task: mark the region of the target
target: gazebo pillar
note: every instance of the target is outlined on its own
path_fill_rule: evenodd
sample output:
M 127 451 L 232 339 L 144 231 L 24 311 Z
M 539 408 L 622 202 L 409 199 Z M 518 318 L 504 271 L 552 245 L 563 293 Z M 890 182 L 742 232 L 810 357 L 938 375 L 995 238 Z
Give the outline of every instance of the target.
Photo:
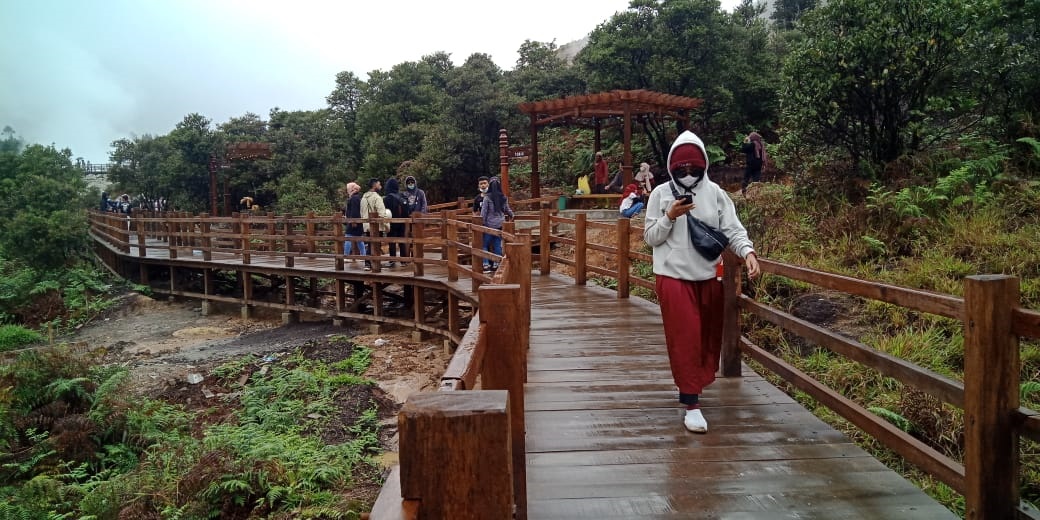
M 532 198 L 540 198 L 540 192 L 539 168 L 538 157 L 538 138 L 537 113 L 530 113 L 530 121 L 531 119 L 530 129 L 531 137 L 530 135 L 531 148 L 530 152 L 531 168 L 531 182 Z
M 594 118 L 594 152 L 599 152 L 601 149 L 601 120 L 598 118 Z

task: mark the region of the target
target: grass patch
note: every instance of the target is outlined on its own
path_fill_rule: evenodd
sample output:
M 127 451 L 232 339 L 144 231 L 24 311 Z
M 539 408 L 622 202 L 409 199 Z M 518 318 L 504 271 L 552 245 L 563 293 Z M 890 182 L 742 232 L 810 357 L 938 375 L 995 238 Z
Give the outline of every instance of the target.
M 18 325 L 2 325 L 0 328 L 0 352 L 15 350 L 31 345 L 43 342 L 45 338 L 37 332 Z

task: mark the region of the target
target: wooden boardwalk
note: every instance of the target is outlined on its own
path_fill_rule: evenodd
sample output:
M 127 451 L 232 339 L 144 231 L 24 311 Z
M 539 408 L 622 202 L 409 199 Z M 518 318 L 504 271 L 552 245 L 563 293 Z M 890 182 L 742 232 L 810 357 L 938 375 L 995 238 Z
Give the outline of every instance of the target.
M 614 291 L 594 286 L 576 287 L 571 278 L 533 275 L 531 332 L 526 399 L 528 510 L 530 519 L 787 518 L 935 519 L 957 517 L 745 366 L 741 378 L 718 379 L 701 397 L 710 432 L 702 435 L 686 432 L 669 369 L 658 306 L 638 298 L 618 299 Z
M 957 517 L 745 366 L 742 378 L 719 378 L 701 397 L 710 432 L 692 435 L 682 427 L 682 413 L 669 370 L 658 306 L 639 298 L 618 299 L 616 291 L 592 285 L 576 286 L 573 279 L 559 274 L 541 275 L 533 272 L 530 346 L 525 401 L 528 508 L 529 519 L 800 518 L 925 519 Z M 208 263 L 188 249 L 175 260 L 163 249 L 148 249 L 146 262 L 290 274 L 294 276 L 333 275 L 333 260 L 316 258 L 298 259 L 291 269 L 278 259 L 255 257 L 252 264 L 244 267 L 238 255 L 218 253 Z M 465 278 L 449 283 L 444 266 L 429 266 L 420 280 L 405 268 L 364 273 L 361 262 L 348 264 L 333 277 L 452 286 L 456 292 L 468 293 L 472 283 Z

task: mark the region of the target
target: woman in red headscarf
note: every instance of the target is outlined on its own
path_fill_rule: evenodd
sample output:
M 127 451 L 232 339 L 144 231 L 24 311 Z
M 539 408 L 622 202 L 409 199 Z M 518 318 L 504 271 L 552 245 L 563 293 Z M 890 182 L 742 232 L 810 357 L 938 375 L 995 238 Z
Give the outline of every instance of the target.
M 626 186 L 621 198 L 620 209 L 621 215 L 625 218 L 631 218 L 641 212 L 644 206 L 640 196 L 640 191 L 637 185 L 633 183 Z
M 689 224 L 695 218 L 723 233 L 729 239 L 728 248 L 744 260 L 750 277 L 757 276 L 759 268 L 753 245 L 737 215 L 734 204 L 728 193 L 707 177 L 708 161 L 703 142 L 693 132 L 685 131 L 673 142 L 667 162 L 670 181 L 657 186 L 651 194 L 647 208 L 644 241 L 653 248 L 653 269 L 672 375 L 679 392 L 679 402 L 685 406 L 684 425 L 690 432 L 707 433 L 707 422 L 700 409 L 700 397 L 704 388 L 713 382 L 718 369 L 722 342 L 723 294 L 722 283 L 716 279 L 716 267 L 722 257 L 707 258 L 694 247 Z

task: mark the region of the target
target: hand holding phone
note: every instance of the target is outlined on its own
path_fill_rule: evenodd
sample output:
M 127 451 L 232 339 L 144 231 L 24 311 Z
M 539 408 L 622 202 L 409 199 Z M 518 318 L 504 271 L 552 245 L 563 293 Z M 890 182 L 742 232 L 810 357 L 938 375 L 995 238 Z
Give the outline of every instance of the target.
M 682 205 L 687 205 L 692 204 L 693 200 L 693 195 L 691 194 L 684 194 L 679 196 L 677 200 L 681 201 Z

